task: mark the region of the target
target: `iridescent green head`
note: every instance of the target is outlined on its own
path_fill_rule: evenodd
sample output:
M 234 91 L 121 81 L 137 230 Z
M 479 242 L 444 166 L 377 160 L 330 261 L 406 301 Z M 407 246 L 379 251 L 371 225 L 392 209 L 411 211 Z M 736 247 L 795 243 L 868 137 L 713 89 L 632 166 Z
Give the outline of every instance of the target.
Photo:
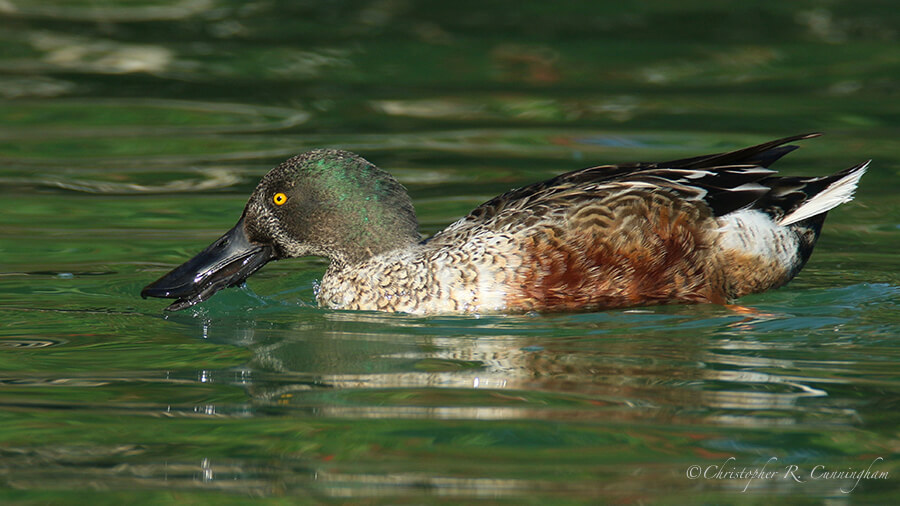
M 339 264 L 351 264 L 388 250 L 418 242 L 417 221 L 412 203 L 404 187 L 390 175 L 356 154 L 338 150 L 314 150 L 287 160 L 266 175 L 252 194 L 244 213 L 245 228 L 251 241 L 272 244 L 278 257 L 294 257 L 310 255 L 324 256 Z

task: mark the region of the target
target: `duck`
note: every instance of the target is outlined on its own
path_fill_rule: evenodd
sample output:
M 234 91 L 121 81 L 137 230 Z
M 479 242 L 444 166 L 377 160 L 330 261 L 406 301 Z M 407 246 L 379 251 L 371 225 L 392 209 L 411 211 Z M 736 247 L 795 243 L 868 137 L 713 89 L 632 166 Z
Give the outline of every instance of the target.
M 821 135 L 813 133 L 792 136 L 733 151 L 655 163 L 643 162 L 596 166 L 569 172 L 498 195 L 428 239 L 421 237 L 413 204 L 403 184 L 354 152 L 319 148 L 288 159 L 266 174 L 253 192 L 235 226 L 195 256 L 142 289 L 141 296 L 176 299 L 166 310 L 183 310 L 206 300 L 222 289 L 238 285 L 270 261 L 307 256 L 326 257 L 330 262 L 315 295 L 319 306 L 330 309 L 393 312 L 422 315 L 593 311 L 664 304 L 730 304 L 740 297 L 780 287 L 795 277 L 809 259 L 829 210 L 851 200 L 869 161 L 820 177 L 778 176 L 769 166 L 798 147 L 789 143 Z

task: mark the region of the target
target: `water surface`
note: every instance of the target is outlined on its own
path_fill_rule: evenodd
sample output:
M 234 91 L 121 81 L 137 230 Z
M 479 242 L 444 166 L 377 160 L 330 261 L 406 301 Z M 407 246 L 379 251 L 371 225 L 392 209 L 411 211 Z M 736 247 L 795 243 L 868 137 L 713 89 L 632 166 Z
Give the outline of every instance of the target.
M 0 263 L 0 501 L 17 503 L 208 503 L 349 501 L 368 503 L 488 502 L 573 503 L 891 503 L 897 498 L 900 379 L 900 205 L 897 10 L 883 2 L 648 2 L 639 7 L 534 2 L 512 7 L 479 3 L 157 1 L 8 1 L 0 9 Z M 167 315 L 164 301 L 139 299 L 140 289 L 232 227 L 260 176 L 286 157 L 319 146 L 354 150 L 397 176 L 410 190 L 425 234 L 433 234 L 483 201 L 508 189 L 591 164 L 670 159 L 729 149 L 806 131 L 826 131 L 778 164 L 789 175 L 821 175 L 873 158 L 855 201 L 831 212 L 815 254 L 800 276 L 784 289 L 741 299 L 749 314 L 714 306 L 675 306 L 576 314 L 429 317 L 320 310 L 314 306 L 314 287 L 327 265 L 314 257 L 270 264 L 248 282 L 190 310 Z M 764 469 L 780 471 L 771 478 L 716 477 L 716 470 Z M 888 473 L 864 479 L 821 478 L 823 470 Z M 802 484 L 785 475 L 792 465 Z

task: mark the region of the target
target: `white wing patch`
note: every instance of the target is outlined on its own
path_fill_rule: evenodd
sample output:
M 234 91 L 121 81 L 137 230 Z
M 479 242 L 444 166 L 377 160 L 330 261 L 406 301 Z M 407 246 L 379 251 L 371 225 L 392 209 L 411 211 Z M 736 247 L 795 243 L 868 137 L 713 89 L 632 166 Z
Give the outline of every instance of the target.
M 843 203 L 851 201 L 860 179 L 871 161 L 867 161 L 841 179 L 833 183 L 824 190 L 814 196 L 792 212 L 782 218 L 778 224 L 782 226 L 793 224 L 825 212 Z

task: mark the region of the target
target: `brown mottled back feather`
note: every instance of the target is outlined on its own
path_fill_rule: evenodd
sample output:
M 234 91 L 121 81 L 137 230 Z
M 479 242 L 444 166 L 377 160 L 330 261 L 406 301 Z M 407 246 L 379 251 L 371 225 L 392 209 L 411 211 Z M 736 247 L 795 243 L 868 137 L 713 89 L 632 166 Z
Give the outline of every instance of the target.
M 586 200 L 594 199 L 609 190 L 609 182 L 617 185 L 630 184 L 637 187 L 653 186 L 659 191 L 668 191 L 686 200 L 702 200 L 716 217 L 754 203 L 772 190 L 764 182 L 774 183 L 781 179 L 770 176 L 774 173 L 768 166 L 797 147 L 783 145 L 789 142 L 815 137 L 817 133 L 793 136 L 730 152 L 658 163 L 637 163 L 598 166 L 569 172 L 548 180 L 509 191 L 480 205 L 465 217 L 437 235 L 433 240 L 447 241 L 468 227 L 486 227 L 497 230 L 506 228 L 510 222 L 551 209 L 558 209 Z

